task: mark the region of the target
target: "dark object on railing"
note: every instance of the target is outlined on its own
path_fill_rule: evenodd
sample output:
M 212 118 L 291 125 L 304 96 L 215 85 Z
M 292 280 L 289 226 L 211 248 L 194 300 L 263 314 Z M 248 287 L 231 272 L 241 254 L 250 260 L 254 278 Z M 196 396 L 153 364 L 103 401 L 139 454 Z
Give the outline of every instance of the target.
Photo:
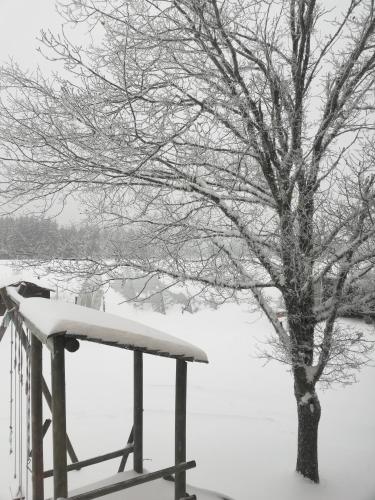
M 65 348 L 67 351 L 72 353 L 77 351 L 79 349 L 80 345 L 79 341 L 77 339 L 70 337 L 65 337 Z
M 25 298 L 36 297 L 38 297 L 50 299 L 50 292 L 54 290 L 52 290 L 48 288 L 42 287 L 36 284 L 29 282 L 23 281 L 19 283 L 18 294 Z

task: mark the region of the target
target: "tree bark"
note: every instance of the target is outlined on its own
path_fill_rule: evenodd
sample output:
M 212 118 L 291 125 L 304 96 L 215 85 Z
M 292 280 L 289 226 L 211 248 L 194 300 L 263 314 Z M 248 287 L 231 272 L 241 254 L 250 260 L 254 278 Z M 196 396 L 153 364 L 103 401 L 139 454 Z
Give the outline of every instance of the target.
M 301 395 L 301 393 L 296 393 L 298 420 L 298 445 L 296 471 L 316 483 L 319 483 L 318 456 L 318 429 L 321 413 L 321 409 L 319 400 L 313 388 L 311 392 L 308 391 Z

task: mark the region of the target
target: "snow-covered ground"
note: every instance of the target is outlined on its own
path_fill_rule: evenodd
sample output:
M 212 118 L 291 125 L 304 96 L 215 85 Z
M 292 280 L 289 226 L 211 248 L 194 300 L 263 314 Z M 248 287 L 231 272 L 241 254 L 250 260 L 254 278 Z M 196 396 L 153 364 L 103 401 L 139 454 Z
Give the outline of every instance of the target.
M 201 487 L 219 491 L 239 500 L 369 500 L 375 499 L 375 395 L 374 391 L 375 369 L 368 367 L 362 370 L 357 384 L 344 388 L 336 387 L 320 393 L 322 408 L 319 445 L 321 484 L 315 486 L 294 473 L 296 446 L 296 414 L 291 377 L 284 367 L 275 362 L 263 367 L 263 362 L 255 357 L 256 343 L 271 333 L 270 325 L 260 314 L 247 311 L 245 306 L 228 304 L 215 311 L 203 310 L 192 315 L 171 309 L 166 316 L 150 311 L 136 309 L 127 304 L 117 305 L 122 299 L 114 290 L 106 292 L 106 311 L 126 316 L 196 344 L 207 352 L 211 364 L 188 363 L 188 458 L 197 460 L 197 468 L 187 472 L 188 482 Z M 131 427 L 132 405 L 132 352 L 82 341 L 80 350 L 73 354 L 67 353 L 67 381 L 68 431 L 79 458 L 83 459 L 120 448 L 125 444 Z M 145 355 L 145 372 L 144 417 L 145 429 L 144 448 L 145 467 L 149 470 L 173 465 L 173 448 L 174 360 Z M 0 345 L 0 500 L 10 500 L 9 486 L 12 482 L 12 461 L 8 456 L 9 394 L 9 334 Z M 118 467 L 119 459 L 69 474 L 70 487 L 75 488 L 114 474 Z M 46 439 L 46 469 L 51 466 L 50 442 L 51 434 L 49 429 Z M 45 351 L 45 376 L 49 382 L 48 355 Z M 47 485 L 50 493 L 51 480 L 46 480 Z

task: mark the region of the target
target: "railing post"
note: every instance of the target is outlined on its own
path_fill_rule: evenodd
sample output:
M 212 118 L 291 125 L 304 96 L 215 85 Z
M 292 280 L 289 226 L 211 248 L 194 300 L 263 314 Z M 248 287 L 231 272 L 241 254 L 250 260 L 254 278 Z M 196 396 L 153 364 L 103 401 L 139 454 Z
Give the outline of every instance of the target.
M 38 340 L 36 336 L 32 334 L 31 337 L 30 357 L 31 361 L 31 414 L 32 440 L 32 496 L 33 500 L 44 500 L 44 488 L 43 471 L 44 467 L 43 458 L 43 411 L 42 388 L 42 343 Z
M 66 425 L 66 406 L 65 383 L 65 369 L 64 336 L 57 336 L 53 338 L 53 344 L 51 358 L 52 386 L 52 413 L 53 435 L 53 458 L 54 480 L 54 499 L 60 498 L 66 498 L 68 495 L 67 472 L 67 448 Z
M 133 454 L 134 464 L 134 472 L 143 473 L 143 356 L 142 352 L 134 351 L 134 450 Z
M 182 360 L 176 360 L 176 382 L 175 405 L 175 466 L 186 461 L 186 407 L 187 385 L 187 363 Z M 175 473 L 175 500 L 179 500 L 186 496 L 186 471 L 180 471 Z

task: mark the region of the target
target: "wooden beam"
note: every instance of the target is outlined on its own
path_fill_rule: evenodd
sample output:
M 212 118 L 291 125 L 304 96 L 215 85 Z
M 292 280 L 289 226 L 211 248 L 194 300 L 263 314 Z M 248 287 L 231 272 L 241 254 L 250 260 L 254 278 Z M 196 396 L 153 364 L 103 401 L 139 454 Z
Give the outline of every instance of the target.
M 166 475 L 188 470 L 196 466 L 195 460 L 190 462 L 182 463 L 177 466 L 174 466 L 150 473 L 145 474 L 98 488 L 98 489 L 68 497 L 66 500 L 91 500 L 120 491 L 135 486 L 161 478 Z
M 129 456 L 130 452 L 129 450 L 128 452 L 128 446 L 127 446 L 121 460 L 118 472 L 123 472 L 125 468 L 128 456 Z M 127 445 L 131 445 L 130 444 L 134 445 L 134 432 L 134 427 L 132 427 L 127 443 Z M 132 451 L 134 450 L 134 446 L 133 447 Z
M 195 359 L 193 356 L 175 355 L 167 352 L 154 349 L 148 349 L 144 347 L 136 347 L 131 344 L 123 344 L 116 342 L 106 341 L 102 339 L 98 339 L 92 338 L 86 335 L 76 335 L 73 337 L 79 340 L 83 340 L 94 343 L 97 343 L 114 347 L 133 351 L 137 350 L 146 354 L 151 354 L 163 357 L 166 357 L 174 359 L 181 359 L 185 361 L 191 362 L 208 363 L 208 360 L 203 360 Z
M 64 347 L 65 341 L 63 336 L 55 336 L 53 339 L 53 347 L 51 355 L 52 393 L 52 414 L 53 436 L 53 459 L 54 481 L 54 499 L 62 498 L 66 498 L 68 494 L 67 471 L 67 450 L 66 427 L 66 407 L 65 384 L 65 351 Z
M 3 317 L 0 327 L 0 341 L 1 341 L 9 324 L 10 320 L 10 316 L 8 311 L 7 309 Z M 2 297 L 0 294 L 0 299 L 1 301 Z
M 33 334 L 31 337 L 31 348 L 30 352 L 31 364 L 31 420 L 32 442 L 32 496 L 33 500 L 44 500 L 43 466 L 43 410 L 42 387 L 42 344 Z
M 134 456 L 133 454 L 134 463 L 133 467 L 135 472 L 142 473 L 143 471 L 143 356 L 142 352 L 134 351 L 134 405 L 133 409 L 134 415 Z
M 52 420 L 47 418 L 43 424 L 42 431 L 43 440 L 52 422 Z M 29 458 L 33 457 L 32 456 L 32 448 L 29 453 Z
M 133 450 L 133 446 L 134 445 L 130 444 L 125 448 L 105 454 L 78 462 L 73 464 L 67 465 L 67 472 L 74 470 L 80 469 L 88 466 L 96 464 L 122 456 L 126 452 L 131 453 Z M 44 472 L 43 476 L 46 478 L 50 477 L 54 475 L 54 470 L 52 469 Z
M 52 413 L 52 397 L 50 391 L 46 382 L 44 378 L 43 377 L 42 384 L 42 391 L 48 406 Z M 66 437 L 67 447 L 67 451 L 72 463 L 76 463 L 79 461 L 73 447 L 69 438 L 68 433 Z
M 52 422 L 52 420 L 50 419 L 46 419 L 43 425 L 43 438 L 44 438 Z
M 187 363 L 182 360 L 176 360 L 176 382 L 175 405 L 175 462 L 176 466 L 182 463 L 186 462 L 186 408 L 187 386 Z M 179 500 L 186 496 L 186 474 L 185 469 L 175 473 L 175 500 Z

